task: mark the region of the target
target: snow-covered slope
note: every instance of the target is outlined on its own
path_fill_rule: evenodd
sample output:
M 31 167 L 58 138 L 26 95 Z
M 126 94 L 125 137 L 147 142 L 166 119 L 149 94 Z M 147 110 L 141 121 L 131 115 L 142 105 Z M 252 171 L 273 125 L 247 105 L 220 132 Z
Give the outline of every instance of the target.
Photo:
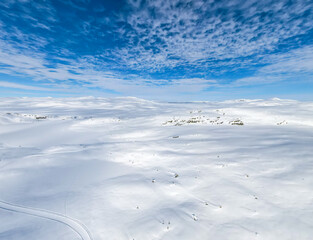
M 0 239 L 11 240 L 31 239 L 36 240 L 68 239 L 99 240 L 113 239 L 124 240 L 191 240 L 214 239 L 218 240 L 257 239 L 275 240 L 280 239 L 312 240 L 313 229 L 313 103 L 279 99 L 263 100 L 239 100 L 220 102 L 169 103 L 152 102 L 134 98 L 119 98 L 107 99 L 87 97 L 68 99 L 42 98 L 2 98 L 0 102 Z

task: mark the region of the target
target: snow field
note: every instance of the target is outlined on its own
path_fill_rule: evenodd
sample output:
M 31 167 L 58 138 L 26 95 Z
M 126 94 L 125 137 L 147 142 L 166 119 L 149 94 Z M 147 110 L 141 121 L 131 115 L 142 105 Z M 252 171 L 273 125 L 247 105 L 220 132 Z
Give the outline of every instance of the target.
M 68 217 L 85 225 L 93 240 L 110 239 L 140 240 L 209 239 L 313 239 L 313 152 L 313 103 L 277 99 L 263 100 L 239 100 L 220 102 L 171 103 L 152 102 L 134 98 L 116 98 L 112 99 L 90 98 L 56 99 L 52 98 L 3 98 L 0 105 L 0 200 L 10 204 L 43 210 Z M 87 235 L 82 236 L 63 223 L 38 217 L 7 209 L 0 205 L 0 239 L 78 239 L 89 240 Z

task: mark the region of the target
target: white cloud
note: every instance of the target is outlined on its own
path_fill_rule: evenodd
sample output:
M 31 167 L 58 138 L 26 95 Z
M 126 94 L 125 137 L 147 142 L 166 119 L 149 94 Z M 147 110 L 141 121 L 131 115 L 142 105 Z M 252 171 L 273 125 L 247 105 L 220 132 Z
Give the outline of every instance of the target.
M 308 46 L 298 49 L 296 49 L 286 53 L 273 55 L 269 57 L 269 61 L 273 62 L 271 64 L 264 67 L 259 70 L 261 73 L 268 74 L 274 74 L 280 73 L 278 74 L 287 73 L 309 73 L 313 74 L 313 46 Z
M 233 82 L 230 86 L 244 86 L 253 85 L 268 84 L 281 81 L 301 78 L 303 82 L 308 80 L 313 82 L 312 75 L 313 77 L 313 46 L 306 46 L 306 47 L 295 49 L 285 53 L 275 54 L 268 57 L 266 61 L 267 65 L 258 69 L 254 76 L 247 77 L 239 79 Z
M 40 87 L 32 86 L 20 84 L 9 82 L 4 81 L 0 81 L 0 87 L 8 88 L 12 88 L 26 90 L 44 91 L 57 91 L 57 89 L 55 89 Z
M 172 68 L 180 66 L 199 66 L 210 71 L 210 68 L 225 64 L 223 60 L 236 59 L 239 66 L 242 58 L 255 55 L 261 55 L 268 51 L 276 49 L 278 43 L 297 35 L 305 33 L 313 27 L 313 19 L 312 15 L 305 18 L 298 17 L 305 12 L 313 8 L 313 4 L 306 1 L 299 1 L 289 4 L 287 0 L 278 2 L 272 1 L 201 1 L 183 2 L 178 0 L 172 1 L 150 1 L 145 2 L 144 7 L 140 7 L 142 1 L 132 1 L 128 2 L 133 6 L 132 12 L 123 19 L 131 28 L 131 30 L 120 29 L 119 34 L 124 38 L 129 40 L 129 44 L 122 48 L 117 48 L 111 53 L 123 64 L 131 69 L 155 71 L 164 68 Z

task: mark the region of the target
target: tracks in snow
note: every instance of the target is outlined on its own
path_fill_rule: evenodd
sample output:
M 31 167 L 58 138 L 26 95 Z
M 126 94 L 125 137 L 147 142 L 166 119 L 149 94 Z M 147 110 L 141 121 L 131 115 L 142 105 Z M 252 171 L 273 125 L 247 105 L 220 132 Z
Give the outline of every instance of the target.
M 3 201 L 0 200 L 0 209 L 4 209 L 4 210 L 16 212 L 34 216 L 47 219 L 61 223 L 66 225 L 69 227 L 80 236 L 82 240 L 92 240 L 91 234 L 85 225 L 81 223 L 77 220 L 69 217 L 62 214 L 45 210 L 27 207 L 13 204 Z

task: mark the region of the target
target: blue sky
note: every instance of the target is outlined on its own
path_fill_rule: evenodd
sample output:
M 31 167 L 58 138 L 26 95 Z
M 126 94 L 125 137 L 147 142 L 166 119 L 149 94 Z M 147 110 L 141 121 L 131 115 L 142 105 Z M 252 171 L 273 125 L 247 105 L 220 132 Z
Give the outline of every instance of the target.
M 237 0 L 203 1 L 153 0 L 149 1 L 131 0 L 98 1 L 88 0 L 1 0 L 0 5 L 0 96 L 83 96 L 88 95 L 108 97 L 121 96 L 132 96 L 160 100 L 219 100 L 235 98 L 266 98 L 275 97 L 313 100 L 313 1 L 303 0 L 292 1 L 288 0 L 253 0 L 245 1 Z

